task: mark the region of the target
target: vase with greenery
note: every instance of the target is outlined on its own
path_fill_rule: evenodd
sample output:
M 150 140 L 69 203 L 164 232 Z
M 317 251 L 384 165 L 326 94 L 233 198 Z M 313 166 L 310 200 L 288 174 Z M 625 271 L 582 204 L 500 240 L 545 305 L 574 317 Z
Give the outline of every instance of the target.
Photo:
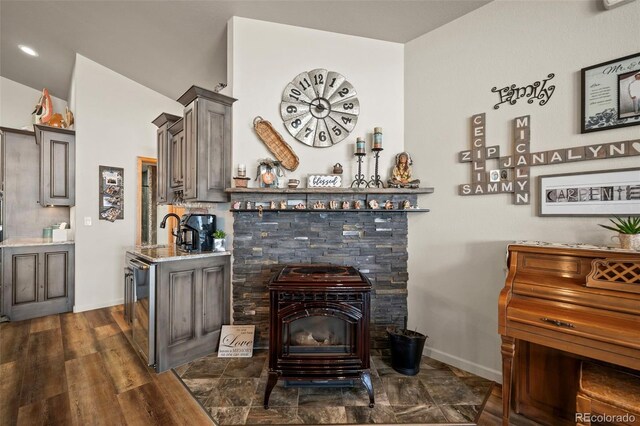
M 601 227 L 618 233 L 618 235 L 611 238 L 617 238 L 620 242 L 620 248 L 640 251 L 640 217 L 633 217 L 621 218 L 614 215 L 615 219 L 609 219 L 613 226 L 600 224 Z
M 218 252 L 222 252 L 226 250 L 225 246 L 225 242 L 226 234 L 223 230 L 217 229 L 219 230 L 214 231 L 213 235 L 214 241 L 214 251 Z

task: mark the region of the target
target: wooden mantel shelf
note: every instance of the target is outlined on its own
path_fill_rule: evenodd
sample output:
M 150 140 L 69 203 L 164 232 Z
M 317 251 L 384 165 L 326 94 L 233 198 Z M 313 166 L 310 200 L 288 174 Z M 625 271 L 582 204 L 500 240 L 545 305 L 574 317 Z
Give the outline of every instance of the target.
M 381 208 L 375 209 L 365 208 L 357 209 L 353 208 L 345 209 L 298 209 L 294 208 L 284 209 L 272 209 L 266 208 L 262 210 L 263 213 L 272 212 L 282 212 L 289 213 L 304 212 L 327 213 L 405 213 L 421 213 L 430 212 L 430 209 L 415 208 L 405 209 L 387 209 Z M 236 213 L 257 212 L 261 211 L 258 209 L 230 209 L 230 212 Z
M 417 195 L 434 193 L 434 187 L 429 187 L 413 189 L 401 188 L 340 188 L 298 188 L 294 189 L 284 188 L 227 188 L 224 192 L 231 193 L 254 194 L 386 194 L 391 195 L 398 194 Z

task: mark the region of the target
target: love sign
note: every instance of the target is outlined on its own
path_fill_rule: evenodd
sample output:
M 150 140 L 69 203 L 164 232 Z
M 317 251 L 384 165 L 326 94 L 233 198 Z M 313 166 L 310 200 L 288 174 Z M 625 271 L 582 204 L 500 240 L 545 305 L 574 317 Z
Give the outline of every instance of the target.
M 252 357 L 254 340 L 255 325 L 223 325 L 221 331 L 218 352 L 218 357 Z

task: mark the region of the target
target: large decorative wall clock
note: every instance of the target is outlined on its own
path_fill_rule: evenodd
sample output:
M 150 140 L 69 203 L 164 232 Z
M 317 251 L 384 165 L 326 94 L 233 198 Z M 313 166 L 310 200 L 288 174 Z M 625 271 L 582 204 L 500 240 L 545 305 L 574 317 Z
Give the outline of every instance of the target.
M 315 69 L 308 72 L 304 72 L 295 77 L 284 89 L 280 110 L 284 124 L 290 134 L 302 143 L 314 147 L 329 147 L 345 139 L 354 129 L 358 118 L 360 107 L 356 91 L 353 86 L 339 73 L 322 69 Z

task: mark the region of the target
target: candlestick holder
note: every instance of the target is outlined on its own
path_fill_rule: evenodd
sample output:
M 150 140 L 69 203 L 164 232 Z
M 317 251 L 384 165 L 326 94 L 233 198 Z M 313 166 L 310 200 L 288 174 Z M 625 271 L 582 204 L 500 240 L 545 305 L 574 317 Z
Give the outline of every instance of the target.
M 368 187 L 375 187 L 377 188 L 384 187 L 384 185 L 380 178 L 379 172 L 379 160 L 380 152 L 384 150 L 381 147 L 377 148 L 373 147 L 372 150 L 374 152 L 375 160 L 375 174 L 371 178 L 371 179 L 368 183 Z
M 363 158 L 367 153 L 360 153 L 356 152 L 355 154 L 357 158 L 358 166 L 358 172 L 355 177 L 356 178 L 352 181 L 351 188 L 356 187 L 358 188 L 362 186 L 368 188 L 370 183 L 366 181 L 365 176 L 362 172 L 362 166 Z

